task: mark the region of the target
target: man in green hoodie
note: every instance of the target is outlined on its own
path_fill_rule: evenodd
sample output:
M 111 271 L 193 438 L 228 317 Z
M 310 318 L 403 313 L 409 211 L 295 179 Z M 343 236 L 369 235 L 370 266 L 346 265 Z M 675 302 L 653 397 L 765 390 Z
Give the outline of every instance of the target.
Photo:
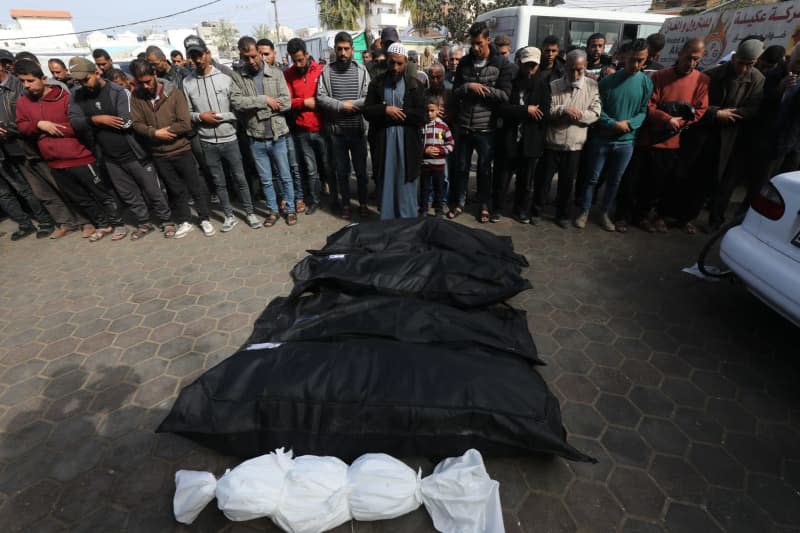
M 600 224 L 606 231 L 616 231 L 616 227 L 608 215 L 614 204 L 621 178 L 631 158 L 635 139 L 647 115 L 647 105 L 653 90 L 653 82 L 642 71 L 648 57 L 647 41 L 638 38 L 623 49 L 625 68 L 602 79 L 599 83 L 599 89 L 601 101 L 601 115 L 586 149 L 589 165 L 588 180 L 582 195 L 582 211 L 575 220 L 575 226 L 582 229 L 587 225 L 589 211 L 592 206 L 595 186 L 604 170 L 607 176 L 605 193 L 600 205 L 601 215 Z

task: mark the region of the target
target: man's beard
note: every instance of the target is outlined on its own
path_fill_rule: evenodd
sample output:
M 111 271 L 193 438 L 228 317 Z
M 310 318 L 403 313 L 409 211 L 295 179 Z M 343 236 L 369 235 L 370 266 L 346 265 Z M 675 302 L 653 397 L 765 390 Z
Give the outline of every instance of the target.
M 86 93 L 85 94 L 91 97 L 95 96 L 99 93 L 100 89 L 100 88 L 99 84 L 91 88 L 84 86 L 82 90 Z
M 352 58 L 348 57 L 341 57 L 336 60 L 343 66 L 348 66 L 352 62 Z

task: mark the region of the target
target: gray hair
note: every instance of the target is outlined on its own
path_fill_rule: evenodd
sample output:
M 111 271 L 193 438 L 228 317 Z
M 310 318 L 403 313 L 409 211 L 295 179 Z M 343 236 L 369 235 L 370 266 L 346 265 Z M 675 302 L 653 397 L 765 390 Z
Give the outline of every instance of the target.
M 446 69 L 443 64 L 438 62 L 434 62 L 429 68 L 428 70 L 428 74 L 432 74 L 435 69 L 440 69 L 444 75 L 445 71 L 446 73 Z
M 157 58 L 155 59 L 162 60 L 167 60 L 166 56 L 162 50 L 157 46 L 151 45 L 146 48 L 145 53 L 145 57 L 153 56 Z
M 567 53 L 566 58 L 566 62 L 568 65 L 572 65 L 580 59 L 587 60 L 587 55 L 585 51 L 581 49 L 576 49 Z

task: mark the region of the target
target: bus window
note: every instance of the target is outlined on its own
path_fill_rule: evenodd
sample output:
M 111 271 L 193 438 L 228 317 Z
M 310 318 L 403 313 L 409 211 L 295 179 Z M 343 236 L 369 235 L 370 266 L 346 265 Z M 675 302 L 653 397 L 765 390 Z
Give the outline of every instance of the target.
M 641 24 L 638 26 L 638 30 L 637 37 L 640 38 L 645 38 L 652 34 L 660 32 L 661 25 Z
M 588 37 L 595 32 L 595 24 L 591 21 L 570 21 L 569 36 L 569 42 L 566 47 L 575 46 L 585 47 L 587 44 Z
M 548 36 L 553 35 L 558 37 L 562 46 L 565 44 L 564 38 L 566 33 L 566 19 L 553 17 L 532 16 L 530 27 L 529 45 L 532 46 L 540 47 L 543 39 Z
M 517 20 L 517 16 L 508 16 L 504 17 L 495 17 L 491 19 L 489 27 L 491 36 L 494 37 L 498 35 L 504 34 L 513 39 L 516 32 Z
M 620 28 L 620 23 L 608 21 L 586 21 L 574 20 L 570 22 L 569 37 L 569 41 L 568 45 L 585 47 L 587 44 L 588 37 L 595 33 L 601 33 L 605 35 L 606 41 L 605 48 L 606 54 L 610 51 L 619 38 Z

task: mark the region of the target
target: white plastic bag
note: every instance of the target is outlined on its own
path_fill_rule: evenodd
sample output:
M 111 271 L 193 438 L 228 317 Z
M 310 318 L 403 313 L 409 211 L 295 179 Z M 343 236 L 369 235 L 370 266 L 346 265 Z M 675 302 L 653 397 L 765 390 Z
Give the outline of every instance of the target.
M 421 483 L 422 500 L 433 521 L 435 528 L 442 533 L 504 533 L 504 528 L 499 493 L 499 483 L 488 476 L 480 454 L 477 450 L 470 449 L 461 457 L 447 459 L 438 464 L 431 475 L 423 479 Z
M 173 508 L 176 521 L 185 524 L 191 524 L 214 497 L 217 480 L 211 473 L 198 471 L 180 470 L 175 473 L 176 491 L 173 500 Z
M 286 452 L 281 448 L 271 453 L 244 462 L 232 470 L 227 471 L 217 482 L 216 494 L 218 506 L 228 519 L 234 521 L 244 521 L 273 515 L 281 502 L 287 474 L 293 468 L 292 451 Z
M 421 474 L 417 474 L 404 463 L 386 454 L 375 453 L 363 455 L 353 462 L 348 471 L 349 501 L 351 514 L 356 520 L 365 521 L 392 519 L 416 510 L 421 504 L 419 485 Z
M 286 477 L 283 497 L 272 519 L 278 526 L 291 533 L 317 533 L 335 528 L 351 519 L 347 493 L 348 465 L 335 457 L 302 456 L 295 459 L 292 468 Z

